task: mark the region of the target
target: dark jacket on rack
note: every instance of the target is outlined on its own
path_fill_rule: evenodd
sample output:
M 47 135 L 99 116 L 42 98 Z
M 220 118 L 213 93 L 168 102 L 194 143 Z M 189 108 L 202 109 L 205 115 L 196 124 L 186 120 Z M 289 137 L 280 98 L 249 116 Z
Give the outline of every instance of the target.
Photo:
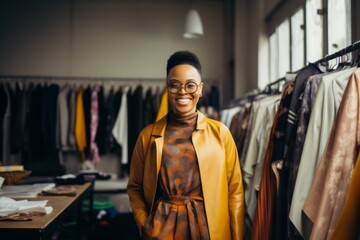
M 87 160 L 90 156 L 90 151 L 91 131 L 91 94 L 92 90 L 90 85 L 88 85 L 85 89 L 83 93 L 83 100 L 84 112 L 85 120 L 86 138 L 85 157 Z
M 104 89 L 102 85 L 99 89 L 98 94 L 98 126 L 95 141 L 98 147 L 99 152 L 100 156 L 106 152 L 106 137 L 107 117 L 107 111 L 105 103 Z
M 128 153 L 132 153 L 135 145 L 136 139 L 143 127 L 143 104 L 142 95 L 143 87 L 140 85 L 136 87 L 136 88 L 133 92 L 131 91 L 128 92 Z M 128 165 L 130 164 L 131 158 L 131 154 L 128 154 Z M 127 171 L 129 171 L 129 166 L 127 166 Z
M 22 142 L 25 124 L 26 110 L 26 90 L 25 88 L 21 89 L 21 88 L 18 82 L 17 81 L 14 96 L 14 107 L 12 112 L 11 131 L 12 132 L 11 137 L 11 147 L 12 153 L 19 153 L 21 150 L 22 146 Z

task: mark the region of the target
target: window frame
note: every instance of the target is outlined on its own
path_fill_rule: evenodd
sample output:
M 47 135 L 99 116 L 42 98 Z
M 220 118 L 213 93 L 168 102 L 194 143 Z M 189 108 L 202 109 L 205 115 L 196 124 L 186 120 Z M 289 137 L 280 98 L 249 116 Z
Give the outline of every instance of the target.
M 291 69 L 292 65 L 292 53 L 291 49 L 292 43 L 291 31 L 292 27 L 291 18 L 301 7 L 303 9 L 304 31 L 304 67 L 310 62 L 307 62 L 308 57 L 306 51 L 307 53 L 307 45 L 306 40 L 308 32 L 307 33 L 306 12 L 306 0 L 299 1 L 295 0 L 289 0 L 287 1 L 280 1 L 269 13 L 265 18 L 266 28 L 268 38 L 269 42 L 269 57 L 268 55 L 269 75 L 272 77 L 270 73 L 271 65 L 271 58 L 272 58 L 270 50 L 270 36 L 275 33 L 279 25 L 286 19 L 288 19 L 290 23 L 290 48 L 289 55 L 290 59 L 289 66 L 289 71 L 295 71 L 300 69 Z M 322 9 L 317 10 L 317 13 L 322 15 L 322 22 L 323 26 L 322 37 L 322 52 L 323 56 L 316 60 L 318 60 L 332 53 L 329 53 L 329 40 L 328 17 L 328 0 L 322 0 Z M 357 2 L 357 0 L 351 0 L 350 4 L 351 34 L 350 38 L 352 43 L 360 39 L 360 30 L 356 28 L 356 23 L 360 21 L 360 2 Z M 287 73 L 279 73 L 279 78 L 285 75 Z M 271 79 L 270 77 L 269 81 L 272 82 L 278 79 Z

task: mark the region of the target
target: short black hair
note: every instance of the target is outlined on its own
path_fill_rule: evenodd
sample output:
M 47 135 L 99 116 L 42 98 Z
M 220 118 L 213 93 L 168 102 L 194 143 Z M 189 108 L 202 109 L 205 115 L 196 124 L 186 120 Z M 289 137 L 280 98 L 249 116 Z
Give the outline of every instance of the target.
M 187 64 L 191 65 L 197 69 L 200 75 L 201 75 L 202 70 L 201 69 L 201 65 L 199 59 L 196 54 L 193 53 L 189 51 L 177 51 L 171 55 L 167 62 L 166 72 L 168 76 L 170 70 L 175 66 L 183 64 Z

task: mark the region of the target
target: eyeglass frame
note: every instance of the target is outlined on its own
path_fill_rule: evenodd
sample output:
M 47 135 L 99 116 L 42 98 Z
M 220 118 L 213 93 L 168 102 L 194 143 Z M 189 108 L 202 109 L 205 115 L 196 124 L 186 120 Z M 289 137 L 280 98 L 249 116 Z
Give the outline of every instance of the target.
M 180 81 L 172 80 L 171 81 L 166 83 L 168 91 L 173 94 L 177 94 L 181 92 L 182 89 L 184 89 L 186 93 L 190 94 L 194 94 L 199 89 L 199 85 L 203 82 L 200 82 L 199 84 L 194 81 L 189 81 L 184 84 L 181 84 Z M 189 92 L 186 90 L 186 86 L 189 84 L 195 84 L 196 86 L 196 87 L 195 91 L 191 92 Z M 178 87 L 178 91 L 176 92 L 172 92 L 170 89 L 170 85 L 171 83 L 175 83 L 179 85 Z

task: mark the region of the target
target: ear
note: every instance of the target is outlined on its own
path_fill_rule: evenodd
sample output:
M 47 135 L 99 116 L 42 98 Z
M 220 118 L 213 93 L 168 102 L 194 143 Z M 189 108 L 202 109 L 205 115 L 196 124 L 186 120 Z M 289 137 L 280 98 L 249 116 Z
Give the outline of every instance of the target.
M 204 85 L 202 81 L 199 85 L 199 90 L 200 94 L 198 95 L 202 96 L 203 87 Z

